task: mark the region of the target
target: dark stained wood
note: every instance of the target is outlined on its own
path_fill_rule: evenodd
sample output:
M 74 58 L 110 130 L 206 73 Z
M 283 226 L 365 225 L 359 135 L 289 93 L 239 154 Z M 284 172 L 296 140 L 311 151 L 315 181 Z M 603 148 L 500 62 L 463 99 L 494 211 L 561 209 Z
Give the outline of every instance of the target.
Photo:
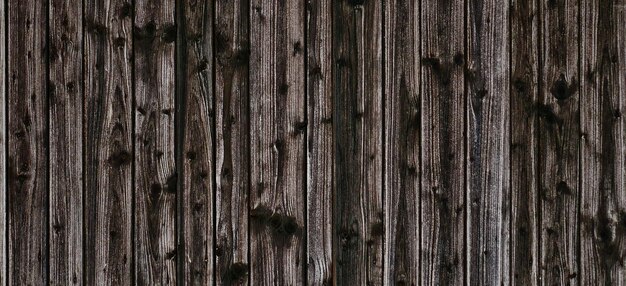
M 538 172 L 541 207 L 539 218 L 541 243 L 540 256 L 541 281 L 547 285 L 577 283 L 577 263 L 579 195 L 579 138 L 580 134 L 579 113 L 579 86 L 580 78 L 578 74 L 579 49 L 578 40 L 578 1 L 570 0 L 541 1 L 541 60 L 540 97 L 535 109 L 539 116 L 539 168 Z
M 135 230 L 134 234 L 136 283 L 140 285 L 169 284 L 176 284 L 176 258 L 177 252 L 175 236 L 175 216 L 178 173 L 175 166 L 174 129 L 175 107 L 175 58 L 174 51 L 177 32 L 174 22 L 174 1 L 150 1 L 142 0 L 135 2 L 134 29 L 133 33 L 134 45 L 135 152 Z
M 249 215 L 248 192 L 250 188 L 249 179 L 249 158 L 250 154 L 249 125 L 248 69 L 249 63 L 250 47 L 248 31 L 249 0 L 216 0 L 216 28 L 214 32 L 216 60 L 215 90 L 216 102 L 216 183 L 216 247 L 219 251 L 219 256 L 216 256 L 216 280 L 218 285 L 228 285 L 235 284 L 246 285 L 249 264 L 248 253 L 248 223 Z
M 421 186 L 421 236 L 420 285 L 462 285 L 464 280 L 465 246 L 465 160 L 465 99 L 464 76 L 465 59 L 464 48 L 465 27 L 463 21 L 465 7 L 462 1 L 438 1 L 430 0 L 421 3 L 422 55 L 420 62 L 422 67 L 421 126 L 423 144 L 421 150 L 422 173 Z M 406 54 L 415 52 L 406 51 L 398 55 L 397 63 L 406 61 Z M 392 148 L 398 144 L 386 144 Z M 408 199 L 401 195 L 400 201 Z M 400 22 L 405 22 L 399 17 Z
M 49 58 L 48 95 L 50 123 L 49 122 L 50 204 L 49 222 L 50 284 L 58 285 L 82 284 L 83 274 L 83 145 L 82 115 L 83 107 L 82 50 L 83 43 L 82 22 L 82 4 L 63 0 L 51 0 L 49 7 Z
M 624 157 L 625 123 L 623 113 L 626 108 L 624 101 L 626 94 L 626 1 L 622 0 L 616 1 L 597 0 L 581 2 L 581 59 L 580 63 L 581 85 L 580 101 L 581 127 L 582 193 L 580 227 L 580 272 L 578 276 L 581 284 L 623 285 L 626 281 L 626 268 L 625 264 L 626 252 L 626 193 L 624 177 L 625 163 Z
M 537 285 L 539 270 L 539 251 L 538 214 L 539 198 L 537 173 L 538 163 L 538 119 L 539 113 L 534 110 L 538 100 L 539 57 L 538 28 L 539 19 L 537 1 L 531 0 L 512 0 L 511 19 L 511 77 L 510 81 L 511 137 L 510 153 L 511 179 L 511 254 L 511 285 Z
M 505 285 L 509 283 L 510 186 L 509 175 L 510 168 L 509 153 L 510 149 L 509 116 L 509 56 L 509 23 L 510 1 L 482 0 L 469 0 L 467 8 L 467 70 L 466 74 L 467 92 L 467 107 L 468 125 L 467 136 L 469 148 L 468 161 L 468 225 L 468 269 L 469 285 Z
M 86 1 L 84 9 L 84 135 L 85 164 L 84 223 L 84 272 L 84 283 L 89 286 L 99 282 L 106 284 L 129 285 L 132 281 L 132 225 L 133 179 L 132 175 L 133 157 L 133 127 L 132 104 L 133 100 L 132 27 L 133 6 L 124 0 L 111 0 L 109 1 Z
M 307 50 L 307 113 L 308 117 L 307 162 L 307 227 L 306 231 L 307 237 L 307 270 L 307 285 L 331 285 L 333 281 L 333 227 L 333 206 L 334 174 L 333 117 L 332 60 L 332 1 L 328 0 L 308 1 L 306 52 Z
M 184 107 L 178 120 L 183 120 L 183 141 L 182 212 L 184 222 L 179 230 L 185 250 L 180 253 L 179 263 L 183 263 L 183 284 L 206 285 L 214 282 L 214 235 L 214 221 L 213 217 L 214 209 L 213 153 L 214 149 L 213 116 L 213 54 L 212 45 L 213 1 L 209 0 L 200 1 L 180 1 L 182 16 L 178 18 L 180 35 L 179 52 L 179 73 L 183 75 L 178 82 L 178 89 L 182 94 L 183 101 L 177 104 Z
M 383 180 L 382 175 L 382 159 L 384 151 L 382 147 L 383 124 L 382 83 L 382 1 L 363 1 L 341 0 L 334 2 L 333 13 L 333 45 L 332 49 L 333 71 L 333 113 L 335 173 L 333 246 L 335 255 L 335 283 L 340 284 L 382 284 L 383 272 L 383 249 L 384 219 L 382 197 Z
M 45 285 L 48 281 L 48 123 L 48 107 L 47 58 L 48 54 L 47 43 L 47 23 L 48 7 L 44 1 L 26 0 L 11 0 L 7 2 L 9 15 L 8 28 L 8 67 L 9 71 L 8 100 L 8 156 L 7 160 L 8 230 L 8 242 L 9 272 L 7 285 Z
M 252 0 L 250 10 L 250 130 L 251 153 L 250 164 L 251 169 L 250 206 L 250 280 L 258 284 L 295 285 L 304 283 L 304 233 L 306 229 L 304 224 L 305 208 L 305 138 L 306 134 L 304 52 L 304 5 L 299 1 L 263 0 Z
M 8 202 L 7 197 L 7 140 L 8 136 L 7 131 L 7 78 L 7 43 L 6 22 L 7 16 L 6 5 L 0 5 L 0 31 L 3 31 L 0 34 L 0 255 L 0 270 L 0 285 L 7 285 L 9 273 L 7 268 L 9 261 L 7 249 L 8 242 L 7 229 L 8 222 L 7 219 L 7 210 Z

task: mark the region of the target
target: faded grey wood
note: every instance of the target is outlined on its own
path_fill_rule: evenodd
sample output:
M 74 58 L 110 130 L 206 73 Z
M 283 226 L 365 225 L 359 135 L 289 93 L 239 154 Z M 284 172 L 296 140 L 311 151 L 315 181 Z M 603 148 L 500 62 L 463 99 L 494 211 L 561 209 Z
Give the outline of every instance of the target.
M 49 138 L 49 182 L 50 186 L 49 201 L 49 248 L 50 258 L 49 283 L 55 285 L 83 284 L 83 277 L 83 127 L 83 107 L 82 48 L 83 44 L 82 21 L 82 3 L 73 3 L 63 0 L 51 0 L 49 4 L 48 26 L 49 36 L 48 68 Z
M 382 28 L 383 24 L 382 1 L 362 1 L 342 0 L 333 2 L 333 45 L 332 49 L 333 71 L 333 111 L 335 178 L 333 247 L 335 255 L 334 284 L 383 284 L 383 247 L 384 219 L 382 195 L 383 183 L 382 171 L 383 143 L 383 109 L 382 94 L 383 90 L 382 63 Z
M 250 10 L 250 131 L 251 153 L 250 166 L 251 170 L 250 205 L 250 280 L 258 284 L 296 285 L 304 283 L 303 270 L 305 263 L 304 252 L 305 180 L 305 147 L 306 125 L 305 108 L 304 35 L 304 5 L 298 1 L 264 0 L 252 0 Z
M 134 59 L 135 139 L 135 187 L 134 242 L 136 283 L 140 285 L 173 284 L 177 282 L 176 267 L 176 255 L 177 251 L 175 221 L 177 186 L 177 172 L 175 164 L 175 136 L 174 129 L 175 107 L 175 56 L 174 51 L 177 32 L 174 23 L 174 0 L 156 2 L 144 0 L 135 1 L 134 28 Z
M 504 285 L 509 283 L 510 186 L 509 175 L 510 170 L 509 91 L 510 82 L 509 75 L 510 56 L 509 51 L 509 23 L 510 1 L 480 0 L 469 0 L 467 8 L 467 63 L 466 80 L 468 97 L 466 110 L 468 118 L 467 135 L 469 152 L 467 156 L 468 168 L 467 173 L 468 185 L 467 250 L 468 260 L 467 277 L 469 285 Z
M 333 118 L 332 53 L 332 0 L 322 0 L 320 1 L 307 1 L 308 9 L 306 22 L 307 26 L 307 68 L 307 116 L 307 194 L 306 201 L 307 207 L 306 234 L 307 248 L 306 258 L 307 264 L 306 273 L 307 285 L 331 285 L 333 281 L 333 206 L 332 202 L 335 185 L 334 173 Z
M 249 112 L 248 73 L 250 50 L 248 16 L 249 18 L 249 0 L 216 0 L 216 26 L 214 30 L 216 66 L 215 76 L 216 152 L 216 230 L 216 248 L 220 252 L 216 259 L 216 280 L 218 285 L 229 285 L 233 284 L 248 285 L 247 276 L 249 269 L 248 247 L 249 243 L 249 206 L 248 193 L 250 189 L 249 178 L 249 164 L 250 152 L 249 127 L 250 123 Z
M 624 261 L 626 254 L 626 199 L 624 175 L 625 164 L 624 155 L 625 134 L 623 113 L 626 108 L 624 101 L 626 91 L 626 0 L 615 1 L 596 0 L 581 2 L 581 52 L 580 66 L 581 84 L 580 103 L 581 125 L 582 194 L 581 198 L 580 239 L 580 271 L 578 275 L 581 285 L 597 284 L 610 285 L 624 285 L 626 281 L 626 267 Z
M 539 244 L 538 219 L 539 209 L 538 175 L 537 171 L 539 143 L 538 118 L 541 114 L 535 110 L 538 99 L 539 59 L 538 24 L 539 20 L 537 2 L 533 0 L 512 0 L 511 19 L 511 77 L 510 81 L 511 137 L 510 153 L 511 179 L 511 253 L 511 268 L 510 277 L 512 285 L 539 285 Z
M 8 269 L 9 275 L 7 284 L 12 285 L 28 284 L 33 285 L 45 285 L 48 281 L 48 162 L 48 120 L 47 43 L 47 23 L 48 7 L 44 1 L 24 0 L 10 0 L 7 4 L 9 17 L 8 26 L 8 67 L 9 71 L 8 102 L 8 155 L 7 159 L 8 233 Z
M 420 71 L 420 7 L 418 1 L 389 1 L 385 7 L 384 21 L 384 44 L 385 57 L 384 61 L 385 127 L 384 145 L 385 163 L 384 175 L 385 228 L 376 231 L 379 236 L 385 234 L 384 257 L 384 274 L 383 283 L 391 285 L 397 284 L 416 285 L 429 278 L 424 272 L 420 272 L 420 267 L 429 267 L 421 263 L 420 242 L 430 243 L 420 239 L 420 227 L 429 231 L 429 227 L 435 227 L 435 221 L 430 219 L 430 223 L 420 224 L 420 198 L 420 171 L 422 167 L 420 159 L 422 113 L 421 108 Z M 376 190 L 365 190 L 376 194 Z M 423 249 L 424 253 L 431 249 Z

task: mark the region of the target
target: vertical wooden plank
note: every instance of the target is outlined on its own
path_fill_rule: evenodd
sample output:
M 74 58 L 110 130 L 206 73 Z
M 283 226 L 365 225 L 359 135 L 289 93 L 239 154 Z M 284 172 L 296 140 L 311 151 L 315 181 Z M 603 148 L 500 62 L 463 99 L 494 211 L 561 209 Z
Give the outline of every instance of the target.
M 174 23 L 174 0 L 162 1 L 137 0 L 135 4 L 134 44 L 135 92 L 135 155 L 135 256 L 136 277 L 138 285 L 171 284 L 176 283 L 176 258 L 175 219 L 177 184 L 177 175 L 175 167 L 174 143 L 175 89 L 174 43 L 177 35 Z
M 420 171 L 421 167 L 420 160 L 421 105 L 420 76 L 420 3 L 414 1 L 394 0 L 386 3 L 384 18 L 384 37 L 383 49 L 385 56 L 384 64 L 385 118 L 385 161 L 384 180 L 385 224 L 384 283 L 390 285 L 400 284 L 407 285 L 418 285 L 423 278 L 427 282 L 430 278 L 420 272 L 421 261 L 420 252 L 420 237 L 420 226 L 430 233 L 428 223 L 420 224 Z M 429 249 L 423 249 L 431 255 Z
M 382 93 L 382 1 L 363 1 L 342 0 L 334 2 L 333 21 L 333 111 L 336 189 L 335 194 L 334 246 L 336 258 L 335 280 L 336 284 L 381 284 L 383 273 L 383 258 L 382 247 L 384 230 L 382 196 L 382 159 L 383 153 L 382 130 L 383 126 Z
M 0 2 L 0 255 L 0 285 L 7 285 L 9 273 L 7 273 L 7 266 L 9 262 L 9 258 L 7 248 L 8 241 L 7 240 L 8 223 L 7 218 L 7 209 L 8 205 L 7 198 L 7 145 L 7 105 L 7 64 L 7 59 L 6 54 L 8 49 L 7 44 L 7 22 L 6 1 Z
M 595 0 L 581 2 L 581 64 L 580 68 L 581 80 L 581 110 L 582 140 L 581 145 L 582 173 L 582 199 L 580 239 L 580 285 L 600 284 L 607 285 L 624 285 L 626 281 L 626 197 L 624 176 L 625 164 L 625 123 L 623 113 L 626 108 L 625 100 L 626 88 L 626 1 Z
M 8 179 L 7 183 L 9 207 L 9 285 L 25 284 L 43 285 L 48 283 L 48 233 L 48 129 L 47 58 L 47 3 L 43 1 L 10 0 L 8 4 L 9 14 L 9 33 L 8 46 L 9 68 L 8 111 Z
M 84 200 L 85 244 L 84 248 L 85 276 L 84 284 L 91 285 L 98 283 L 121 285 L 132 285 L 132 208 L 133 182 L 132 171 L 133 153 L 132 80 L 132 25 L 133 5 L 125 0 L 111 0 L 107 1 L 84 1 L 84 84 L 85 106 L 84 118 L 85 128 L 84 133 L 85 187 Z
M 307 231 L 307 284 L 312 285 L 331 285 L 333 281 L 333 252 L 332 237 L 333 211 L 334 169 L 333 127 L 332 52 L 332 0 L 307 0 L 308 13 L 307 24 L 307 96 L 308 119 L 307 166 Z
M 421 220 L 422 224 L 421 247 L 421 285 L 460 285 L 464 283 L 465 223 L 465 133 L 465 102 L 464 71 L 465 63 L 464 46 L 464 1 L 430 1 L 423 2 L 421 10 L 422 46 L 422 126 L 422 163 Z
M 304 283 L 303 266 L 304 262 L 303 235 L 304 229 L 305 160 L 304 145 L 306 122 L 305 114 L 304 67 L 304 4 L 298 1 L 264 0 L 252 0 L 250 15 L 250 35 L 251 43 L 250 76 L 251 179 L 250 208 L 251 225 L 250 242 L 251 281 L 261 284 L 291 285 Z
M 542 61 L 540 103 L 535 107 L 539 117 L 539 142 L 540 147 L 539 162 L 539 189 L 541 196 L 541 250 L 541 281 L 547 285 L 577 283 L 577 264 L 579 191 L 578 182 L 579 178 L 578 165 L 580 127 L 579 123 L 578 68 L 578 0 L 550 0 L 541 2 L 542 28 Z
M 468 282 L 472 285 L 504 285 L 509 283 L 509 228 L 510 208 L 509 153 L 510 148 L 509 117 L 509 19 L 510 1 L 482 0 L 469 0 L 467 14 L 468 35 L 467 50 L 468 56 L 466 81 L 468 90 L 468 138 L 469 142 L 468 167 L 469 210 L 468 219 Z
M 510 161 L 511 171 L 511 241 L 511 285 L 537 285 L 539 272 L 538 210 L 538 176 L 537 172 L 538 164 L 538 112 L 534 112 L 538 98 L 538 63 L 539 58 L 538 27 L 539 13 L 536 0 L 512 0 L 511 19 L 511 85 L 510 89 L 511 129 Z
M 64 0 L 51 0 L 49 8 L 49 57 L 48 96 L 50 121 L 49 126 L 50 155 L 49 160 L 50 208 L 49 212 L 50 262 L 50 284 L 82 284 L 83 274 L 83 169 L 82 114 L 83 105 L 82 52 L 82 4 Z
M 183 255 L 179 261 L 183 263 L 184 275 L 183 284 L 206 285 L 213 283 L 214 279 L 213 207 L 214 203 L 213 160 L 213 117 L 214 113 L 213 84 L 213 52 L 212 48 L 213 16 L 213 0 L 202 0 L 200 1 L 178 1 L 178 8 L 182 13 L 182 17 L 178 17 L 181 40 L 179 44 L 179 72 L 183 74 L 179 81 L 179 93 L 182 89 L 183 102 L 177 104 L 183 108 L 180 114 L 183 122 L 183 187 L 182 191 L 183 207 L 182 215 L 184 221 L 182 229 L 183 242 L 185 246 Z

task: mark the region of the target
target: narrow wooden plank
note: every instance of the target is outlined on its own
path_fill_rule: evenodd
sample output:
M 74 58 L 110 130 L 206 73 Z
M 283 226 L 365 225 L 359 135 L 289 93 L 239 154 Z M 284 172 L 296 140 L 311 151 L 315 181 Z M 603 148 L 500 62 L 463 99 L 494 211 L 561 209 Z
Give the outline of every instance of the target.
M 540 6 L 542 18 L 541 22 L 542 66 L 540 85 L 540 96 L 536 111 L 539 115 L 539 143 L 540 147 L 539 160 L 539 189 L 541 197 L 540 232 L 541 246 L 541 281 L 547 285 L 577 283 L 577 265 L 579 189 L 578 182 L 579 178 L 578 165 L 580 127 L 579 123 L 578 68 L 578 0 L 559 0 L 557 1 L 542 1 Z
M 320 0 L 318 1 L 308 1 L 307 36 L 307 112 L 308 118 L 307 167 L 307 240 L 307 285 L 331 285 L 333 281 L 333 252 L 332 237 L 333 209 L 334 171 L 333 125 L 332 54 L 332 0 Z
M 250 98 L 251 184 L 250 201 L 250 257 L 251 267 L 250 280 L 260 284 L 295 285 L 304 283 L 304 237 L 305 158 L 304 141 L 306 133 L 304 74 L 304 5 L 298 1 L 264 0 L 252 0 L 250 14 Z
M 334 242 L 333 246 L 336 257 L 335 282 L 340 285 L 347 284 L 363 285 L 368 284 L 382 284 L 383 276 L 383 235 L 385 229 L 383 219 L 382 190 L 383 186 L 382 169 L 383 144 L 382 137 L 383 122 L 382 97 L 382 1 L 363 1 L 341 0 L 334 1 L 333 24 L 333 112 L 336 186 L 334 192 Z
M 216 277 L 218 285 L 229 285 L 237 282 L 241 285 L 246 285 L 247 279 L 244 279 L 248 272 L 248 229 L 249 207 L 248 203 L 250 142 L 249 137 L 249 117 L 248 76 L 250 48 L 248 30 L 249 0 L 216 0 L 215 54 L 216 58 L 215 92 L 216 100 L 216 177 L 216 248 L 220 251 L 216 259 Z
M 47 6 L 45 2 L 32 0 L 10 0 L 8 4 L 9 19 L 8 36 L 9 80 L 8 95 L 8 176 L 7 181 L 9 208 L 8 212 L 9 220 L 9 285 L 45 285 L 48 281 L 48 158 L 48 132 L 47 47 Z
M 468 248 L 468 282 L 472 285 L 505 285 L 509 283 L 509 239 L 510 199 L 509 162 L 510 142 L 509 123 L 510 119 L 509 108 L 509 58 L 509 23 L 510 1 L 482 0 L 469 0 L 468 4 L 467 17 L 467 81 L 468 143 L 469 147 L 467 176 L 468 180 Z
M 3 1 L 0 8 L 0 37 L 0 255 L 0 285 L 7 285 L 9 276 L 7 272 L 8 259 L 7 244 L 8 244 L 7 237 L 8 226 L 7 215 L 7 209 L 8 205 L 7 198 L 7 146 L 7 102 L 7 63 L 6 59 L 7 47 L 7 27 L 6 1 Z
M 511 285 L 537 285 L 539 272 L 539 249 L 538 214 L 539 198 L 537 173 L 538 163 L 538 113 L 533 110 L 538 99 L 539 59 L 538 27 L 539 11 L 535 0 L 512 0 L 511 19 L 511 96 L 510 100 L 511 118 L 511 145 L 510 150 L 512 215 L 511 220 Z
M 433 220 L 426 215 L 420 213 L 420 170 L 423 166 L 420 160 L 422 114 L 421 109 L 420 70 L 420 3 L 413 1 L 395 0 L 387 3 L 385 7 L 384 24 L 384 41 L 385 107 L 385 175 L 384 180 L 385 224 L 384 283 L 390 285 L 417 285 L 424 281 L 427 285 L 431 277 L 426 272 L 420 273 L 420 267 L 429 267 L 421 263 L 420 243 L 432 243 L 427 239 L 420 239 L 420 225 L 429 235 L 433 235 L 429 228 L 435 226 Z M 423 253 L 436 256 L 427 245 Z M 426 223 L 421 224 L 420 215 L 424 215 Z M 430 207 L 425 200 L 425 208 Z M 438 215 L 430 209 L 430 214 Z M 435 3 L 429 3 L 424 6 L 431 6 Z M 437 267 L 433 263 L 429 266 Z M 451 252 L 450 257 L 455 255 Z M 424 195 L 426 201 L 428 196 Z
M 212 284 L 214 280 L 214 242 L 213 229 L 214 225 L 213 214 L 214 205 L 213 156 L 213 110 L 214 106 L 213 89 L 213 52 L 212 48 L 213 0 L 179 1 L 178 6 L 182 14 L 178 19 L 181 39 L 179 46 L 179 72 L 183 76 L 177 81 L 185 101 L 176 104 L 184 108 L 180 114 L 183 121 L 183 180 L 182 198 L 183 209 L 182 214 L 184 222 L 181 233 L 185 247 L 179 263 L 183 263 L 184 275 L 183 284 L 204 285 Z
M 176 262 L 175 219 L 177 184 L 177 175 L 175 166 L 174 131 L 175 78 L 174 51 L 177 32 L 174 22 L 174 0 L 157 2 L 142 0 L 135 2 L 134 44 L 135 116 L 135 236 L 135 259 L 136 283 L 140 285 L 171 284 L 176 283 Z
M 132 20 L 133 6 L 124 0 L 110 0 L 108 1 L 85 1 L 84 14 L 84 78 L 85 168 L 84 218 L 85 226 L 84 240 L 85 285 L 93 285 L 99 283 L 110 285 L 132 285 L 132 208 L 133 182 L 132 171 L 133 153 L 132 80 Z
M 422 144 L 421 214 L 420 219 L 422 232 L 421 239 L 421 285 L 460 285 L 464 284 L 465 238 L 465 141 L 464 137 L 465 125 L 465 103 L 464 72 L 465 63 L 464 46 L 464 1 L 435 1 L 431 0 L 422 3 L 421 9 L 422 49 L 422 87 L 421 116 Z M 409 50 L 400 55 L 405 58 Z M 400 201 L 407 199 L 401 195 Z
M 50 283 L 59 285 L 82 284 L 83 276 L 83 138 L 82 122 L 83 100 L 82 57 L 82 4 L 64 0 L 51 0 L 48 11 L 49 49 L 48 99 L 50 120 L 49 127 L 50 152 L 49 157 L 50 208 L 49 212 L 50 274 Z
M 580 100 L 582 133 L 581 137 L 582 185 L 580 240 L 580 285 L 600 284 L 605 285 L 624 285 L 626 281 L 626 188 L 624 179 L 625 161 L 625 122 L 623 113 L 626 108 L 626 1 L 593 0 L 581 2 L 581 64 L 580 68 L 581 82 L 581 96 Z

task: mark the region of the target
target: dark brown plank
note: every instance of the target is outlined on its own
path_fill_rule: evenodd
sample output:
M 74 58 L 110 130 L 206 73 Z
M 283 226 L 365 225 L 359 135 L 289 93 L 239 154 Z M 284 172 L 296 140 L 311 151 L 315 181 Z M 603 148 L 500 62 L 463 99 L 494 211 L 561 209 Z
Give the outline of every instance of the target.
M 9 0 L 8 5 L 9 18 L 8 25 L 8 55 L 9 73 L 8 102 L 8 176 L 7 180 L 9 233 L 9 271 L 8 285 L 45 285 L 48 281 L 48 172 L 48 132 L 47 47 L 47 6 L 44 1 L 26 0 Z
M 333 281 L 333 262 L 332 233 L 333 214 L 332 205 L 334 182 L 333 165 L 334 167 L 333 128 L 332 116 L 333 112 L 332 81 L 332 0 L 322 0 L 308 2 L 307 35 L 307 110 L 308 118 L 307 167 L 307 240 L 307 284 L 312 285 L 331 285 Z
M 85 133 L 85 191 L 84 195 L 85 247 L 84 259 L 85 265 L 85 285 L 91 285 L 100 282 L 105 284 L 126 285 L 131 284 L 132 271 L 132 204 L 133 186 L 132 167 L 133 157 L 132 76 L 133 67 L 132 60 L 132 5 L 124 0 L 111 0 L 107 1 L 86 1 L 84 9 L 84 84 L 85 110 L 84 115 Z
M 578 68 L 578 0 L 554 0 L 552 1 L 542 1 L 540 6 L 542 18 L 541 23 L 542 67 L 540 83 L 541 88 L 539 102 L 536 108 L 539 115 L 539 188 L 541 199 L 540 227 L 541 247 L 541 281 L 547 285 L 577 283 L 577 263 L 576 259 L 578 243 L 578 225 L 579 191 L 578 182 L 579 178 L 578 165 L 580 127 L 579 123 Z
M 467 95 L 468 130 L 467 135 L 469 148 L 468 161 L 468 202 L 469 207 L 468 222 L 468 282 L 472 285 L 505 285 L 509 283 L 509 230 L 510 208 L 509 153 L 510 149 L 509 116 L 509 23 L 510 1 L 482 0 L 470 0 L 468 4 L 467 17 Z
M 511 285 L 537 285 L 539 272 L 538 208 L 539 202 L 537 186 L 538 150 L 538 114 L 534 108 L 538 100 L 538 62 L 539 58 L 538 27 L 538 12 L 537 1 L 531 0 L 512 0 L 511 19 L 511 96 L 510 100 L 511 118 L 511 143 L 510 151 L 512 211 L 511 222 Z
M 216 277 L 218 285 L 247 284 L 246 276 L 248 272 L 248 229 L 249 207 L 248 203 L 250 142 L 249 137 L 249 119 L 248 74 L 250 47 L 248 31 L 249 0 L 216 0 L 216 28 L 215 32 L 216 72 L 215 78 L 216 104 L 216 192 L 216 247 L 221 253 L 216 258 Z
M 82 41 L 82 3 L 73 3 L 63 0 L 51 0 L 49 7 L 49 55 L 48 98 L 50 122 L 49 126 L 50 202 L 49 223 L 50 283 L 56 285 L 82 284 L 83 273 L 83 157 L 82 122 L 83 118 Z
M 383 143 L 382 138 L 383 121 L 382 100 L 382 1 L 363 1 L 341 0 L 334 1 L 333 18 L 333 97 L 333 111 L 335 163 L 334 228 L 334 250 L 336 257 L 335 280 L 336 284 L 382 284 L 383 274 L 383 239 L 384 230 L 382 196 L 383 181 L 382 170 Z
M 175 219 L 177 184 L 177 175 L 175 165 L 174 133 L 175 101 L 175 80 L 174 51 L 177 32 L 174 23 L 174 1 L 150 1 L 143 0 L 135 2 L 134 34 L 135 102 L 135 235 L 135 259 L 136 283 L 140 285 L 171 284 L 176 283 L 176 258 Z
M 305 168 L 305 153 L 304 146 L 306 122 L 305 114 L 304 67 L 304 5 L 296 1 L 264 0 L 252 0 L 250 14 L 250 45 L 251 49 L 250 64 L 250 139 L 251 143 L 250 242 L 251 281 L 260 284 L 294 285 L 303 283 L 304 248 Z
M 580 272 L 578 276 L 582 285 L 600 284 L 605 285 L 624 285 L 626 281 L 626 203 L 624 146 L 625 142 L 625 121 L 622 115 L 626 107 L 624 100 L 626 93 L 626 1 L 593 0 L 581 2 L 581 64 L 580 68 L 581 82 L 580 102 L 582 135 L 581 134 L 582 186 L 580 241 Z
M 0 5 L 0 31 L 4 31 L 0 35 L 0 255 L 0 269 L 5 270 L 0 272 L 0 285 L 7 285 L 8 281 L 8 276 L 7 267 L 9 260 L 7 249 L 7 230 L 8 223 L 7 218 L 7 158 L 7 114 L 7 63 L 6 59 L 7 47 L 7 37 L 6 28 L 7 20 L 6 5 Z
M 421 213 L 421 281 L 422 285 L 460 285 L 464 283 L 465 241 L 465 145 L 464 132 L 465 128 L 464 47 L 465 26 L 463 20 L 465 7 L 463 1 L 429 1 L 422 2 L 421 11 L 422 88 L 421 113 L 422 146 Z M 411 51 L 402 52 L 397 62 L 403 62 Z M 399 22 L 405 22 L 403 17 L 398 17 Z M 408 199 L 401 195 L 400 201 Z M 406 144 L 418 145 L 414 141 Z

